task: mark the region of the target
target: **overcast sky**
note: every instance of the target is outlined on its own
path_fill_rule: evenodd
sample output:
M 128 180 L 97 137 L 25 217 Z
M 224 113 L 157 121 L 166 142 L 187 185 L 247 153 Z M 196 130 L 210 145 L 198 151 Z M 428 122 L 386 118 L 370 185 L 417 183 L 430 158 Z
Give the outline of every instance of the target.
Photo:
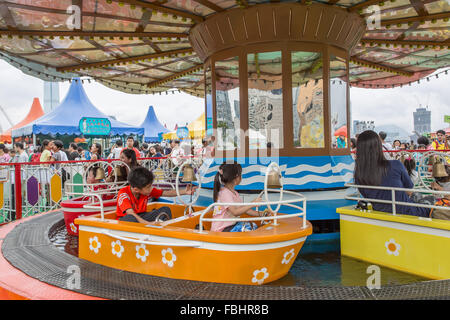
M 431 77 L 429 82 L 425 80 L 402 88 L 386 89 L 367 89 L 351 88 L 352 120 L 374 120 L 376 125 L 396 124 L 410 133 L 413 128 L 413 112 L 421 103 L 424 107 L 427 103 L 432 113 L 432 131 L 449 126 L 443 122 L 444 114 L 450 115 L 450 75 L 441 74 L 438 79 Z M 85 82 L 84 87 L 92 103 L 100 110 L 106 114 L 116 116 L 117 120 L 133 125 L 140 125 L 146 114 L 149 105 L 153 105 L 157 116 L 162 124 L 167 124 L 168 128 L 172 130 L 176 124 L 183 125 L 198 118 L 204 110 L 204 99 L 182 93 L 155 95 L 138 95 L 122 93 L 94 82 L 89 83 Z M 0 104 L 14 123 L 21 121 L 28 112 L 34 97 L 38 97 L 43 105 L 43 81 L 27 75 L 0 59 Z M 65 97 L 69 87 L 69 82 L 60 83 L 60 101 Z M 4 115 L 0 113 L 0 123 L 4 131 L 10 127 Z

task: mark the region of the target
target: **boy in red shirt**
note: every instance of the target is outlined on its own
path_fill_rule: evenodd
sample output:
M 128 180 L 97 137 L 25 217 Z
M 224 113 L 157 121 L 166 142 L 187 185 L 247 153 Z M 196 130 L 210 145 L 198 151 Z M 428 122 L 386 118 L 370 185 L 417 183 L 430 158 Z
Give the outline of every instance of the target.
M 129 186 L 123 188 L 119 191 L 117 201 L 117 212 L 116 210 L 117 219 L 121 221 L 147 223 L 156 219 L 161 213 L 167 213 L 168 219 L 172 218 L 170 208 L 166 206 L 154 210 L 150 212 L 146 212 L 148 200 L 152 198 L 157 199 L 162 196 L 169 197 L 175 197 L 177 195 L 175 190 L 164 190 L 152 187 L 152 185 L 154 178 L 153 173 L 144 167 L 137 167 L 129 172 L 128 178 Z M 190 195 L 194 193 L 197 187 L 192 188 L 189 186 L 183 190 L 179 190 L 181 195 Z

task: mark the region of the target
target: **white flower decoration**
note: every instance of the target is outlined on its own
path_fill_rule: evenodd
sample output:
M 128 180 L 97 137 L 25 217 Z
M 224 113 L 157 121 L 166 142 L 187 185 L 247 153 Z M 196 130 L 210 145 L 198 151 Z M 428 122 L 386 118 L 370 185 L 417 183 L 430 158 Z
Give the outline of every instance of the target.
M 136 246 L 136 258 L 142 260 L 142 262 L 145 262 L 148 255 L 149 255 L 149 251 L 146 248 L 145 244 L 141 244 Z
M 119 258 L 121 258 L 123 251 L 124 253 L 124 248 L 121 243 L 120 240 L 116 240 L 118 241 L 113 241 L 111 244 L 112 248 L 112 252 L 114 256 L 115 255 Z
M 269 273 L 267 272 L 267 268 L 263 268 L 259 270 L 255 270 L 253 273 L 253 275 L 252 282 L 255 283 L 262 284 L 267 277 L 268 279 Z
M 167 248 L 169 249 L 163 249 L 162 252 L 162 262 L 170 267 L 173 267 L 174 263 L 176 260 L 177 259 L 176 256 L 171 248 Z
M 92 237 L 94 238 L 89 238 L 89 249 L 97 254 L 99 250 L 100 246 L 101 248 L 101 243 L 99 241 L 97 236 Z
M 73 233 L 77 233 L 77 228 L 73 222 L 71 224 L 70 222 L 70 226 L 69 224 L 71 230 Z
M 391 239 L 385 243 L 385 246 L 387 250 L 387 253 L 390 255 L 398 256 L 399 255 L 399 251 L 401 248 L 400 244 L 396 243 L 394 239 Z
M 289 264 L 289 263 L 294 256 L 295 254 L 293 247 L 292 249 L 284 253 L 284 256 L 282 261 L 280 262 L 283 264 Z

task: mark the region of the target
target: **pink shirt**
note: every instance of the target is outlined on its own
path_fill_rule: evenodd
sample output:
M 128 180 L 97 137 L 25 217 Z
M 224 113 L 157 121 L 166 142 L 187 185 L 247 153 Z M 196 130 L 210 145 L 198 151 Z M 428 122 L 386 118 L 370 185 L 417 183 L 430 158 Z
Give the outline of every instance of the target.
M 242 203 L 242 199 L 240 197 L 238 192 L 229 190 L 228 188 L 222 187 L 219 192 L 217 202 L 220 203 Z M 214 209 L 213 218 L 236 218 L 229 212 L 228 207 L 230 206 L 216 206 Z M 221 232 L 223 229 L 236 223 L 236 221 L 220 221 L 214 222 L 213 220 L 211 227 L 211 231 L 216 231 Z

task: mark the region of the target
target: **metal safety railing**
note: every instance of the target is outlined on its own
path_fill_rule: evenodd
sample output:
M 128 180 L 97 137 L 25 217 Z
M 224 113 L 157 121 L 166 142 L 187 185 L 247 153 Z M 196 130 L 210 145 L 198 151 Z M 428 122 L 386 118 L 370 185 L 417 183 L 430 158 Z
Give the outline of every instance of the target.
M 396 192 L 415 193 L 413 192 L 428 194 L 435 194 L 439 196 L 450 196 L 450 191 L 442 191 L 423 189 L 414 189 L 393 187 L 375 186 L 362 185 L 352 184 L 345 184 L 346 187 L 352 187 L 360 189 L 370 189 L 377 190 L 390 191 L 391 199 L 384 199 L 366 198 L 361 195 L 360 197 L 346 196 L 345 199 L 359 201 L 363 200 L 368 202 L 390 204 L 392 207 L 392 214 L 396 215 L 397 211 L 396 209 L 396 205 L 434 209 L 439 209 L 450 210 L 450 207 L 433 205 L 424 204 L 422 203 L 412 202 L 396 201 Z
M 292 191 L 275 189 L 268 189 L 268 191 L 276 192 L 294 195 L 299 198 L 295 198 L 286 200 L 265 201 L 259 202 L 229 203 L 222 203 L 216 202 L 211 204 L 203 210 L 196 212 L 195 215 L 200 215 L 199 228 L 199 233 L 203 233 L 203 222 L 207 221 L 211 222 L 216 221 L 243 222 L 244 221 L 256 221 L 273 220 L 273 225 L 278 225 L 277 221 L 280 219 L 286 219 L 296 217 L 302 217 L 302 229 L 306 228 L 306 197 L 301 194 Z M 269 210 L 274 215 L 270 216 L 244 218 L 239 217 L 233 218 L 206 218 L 203 216 L 214 208 L 219 206 L 253 206 L 251 207 L 267 206 Z M 283 205 L 297 209 L 299 213 L 293 213 L 280 216 L 277 212 L 281 205 Z M 275 211 L 271 209 L 270 205 L 278 205 Z M 301 207 L 293 203 L 302 203 Z M 259 196 L 263 195 L 263 190 Z
M 60 208 L 61 201 L 86 194 L 93 190 L 86 187 L 86 171 L 91 164 L 100 162 L 115 165 L 121 160 L 115 159 L 105 159 L 103 160 L 83 160 L 73 161 L 14 163 L 0 163 L 0 224 L 6 223 L 36 214 Z M 168 157 L 148 158 L 139 158 L 137 163 L 155 172 L 155 183 L 165 184 L 169 188 L 174 188 L 174 182 L 179 166 L 187 159 L 193 157 L 195 161 L 202 162 L 202 157 L 185 156 L 173 158 Z M 174 159 L 178 160 L 179 165 L 174 164 Z M 109 183 L 103 182 L 98 185 L 104 185 Z M 96 184 L 90 184 L 91 188 Z

